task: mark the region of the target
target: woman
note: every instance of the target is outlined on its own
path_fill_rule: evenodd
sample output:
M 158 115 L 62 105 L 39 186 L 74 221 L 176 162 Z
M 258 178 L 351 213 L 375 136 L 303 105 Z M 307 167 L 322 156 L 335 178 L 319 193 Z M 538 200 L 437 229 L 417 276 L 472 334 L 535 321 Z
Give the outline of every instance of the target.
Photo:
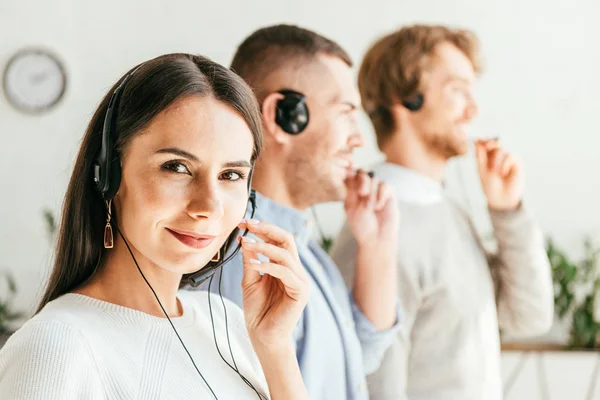
M 146 62 L 123 77 L 103 100 L 86 131 L 66 195 L 53 272 L 36 316 L 15 333 L 0 352 L 0 398 L 5 399 L 241 399 L 246 398 L 307 399 L 291 341 L 291 333 L 308 298 L 307 280 L 290 234 L 274 226 L 254 220 L 242 221 L 248 200 L 249 176 L 262 142 L 259 108 L 248 85 L 227 69 L 203 57 L 172 53 Z M 208 295 L 208 302 L 177 292 L 182 277 L 223 256 L 227 240 L 237 227 L 247 230 L 265 241 L 241 240 L 245 263 L 244 290 L 245 327 L 242 312 L 229 302 L 229 324 L 226 332 L 223 308 L 208 306 L 224 304 Z M 270 263 L 257 261 L 259 253 L 268 258 Z

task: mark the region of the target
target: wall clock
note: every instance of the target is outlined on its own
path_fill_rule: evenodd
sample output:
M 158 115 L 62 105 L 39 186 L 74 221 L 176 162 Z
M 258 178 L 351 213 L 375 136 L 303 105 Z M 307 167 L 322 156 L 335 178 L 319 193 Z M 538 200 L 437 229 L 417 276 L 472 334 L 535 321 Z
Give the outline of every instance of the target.
M 9 103 L 19 110 L 30 113 L 38 113 L 49 110 L 61 100 L 65 92 L 67 84 L 67 79 L 64 67 L 58 58 L 50 52 L 42 49 L 23 49 L 14 55 L 8 62 L 4 71 L 3 84 L 4 91 Z

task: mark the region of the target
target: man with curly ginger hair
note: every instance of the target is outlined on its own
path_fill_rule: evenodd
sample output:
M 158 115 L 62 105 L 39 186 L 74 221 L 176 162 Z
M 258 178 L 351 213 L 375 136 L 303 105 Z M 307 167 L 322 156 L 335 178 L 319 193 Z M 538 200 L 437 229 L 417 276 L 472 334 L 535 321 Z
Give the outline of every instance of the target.
M 387 352 L 380 369 L 367 379 L 372 399 L 380 400 L 408 398 L 412 400 L 439 399 L 500 400 L 502 396 L 500 361 L 499 327 L 509 335 L 529 336 L 542 334 L 549 330 L 553 319 L 553 286 L 542 234 L 522 203 L 524 187 L 522 164 L 496 140 L 476 140 L 475 147 L 478 168 L 498 246 L 497 254 L 486 254 L 466 214 L 444 195 L 442 180 L 448 159 L 466 154 L 469 147 L 467 128 L 478 112 L 472 89 L 480 69 L 477 39 L 472 32 L 442 26 L 414 25 L 405 27 L 378 40 L 367 52 L 359 73 L 359 87 L 362 103 L 374 126 L 379 147 L 387 160 L 375 168 L 376 176 L 393 186 L 402 218 L 398 240 L 398 287 L 404 318 L 397 340 Z M 353 280 L 355 262 L 352 255 L 355 241 L 351 232 L 344 227 L 332 253 L 347 283 Z

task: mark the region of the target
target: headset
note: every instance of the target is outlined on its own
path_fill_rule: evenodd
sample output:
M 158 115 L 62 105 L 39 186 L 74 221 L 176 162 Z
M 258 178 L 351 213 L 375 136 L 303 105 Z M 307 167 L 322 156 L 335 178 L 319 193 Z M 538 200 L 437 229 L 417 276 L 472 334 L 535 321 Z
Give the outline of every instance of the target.
M 282 89 L 282 90 L 277 91 L 285 97 L 278 101 L 276 107 L 276 115 L 275 122 L 286 132 L 292 135 L 296 135 L 302 132 L 307 126 L 309 122 L 309 111 L 306 102 L 306 96 L 296 91 L 289 89 Z
M 233 247 L 239 234 L 239 228 L 236 228 L 229 237 L 224 246 L 219 251 L 220 254 L 219 261 L 209 261 L 208 264 L 198 271 L 188 276 L 187 277 L 188 282 L 192 287 L 196 287 L 214 275 L 222 266 L 226 264 L 239 253 L 241 246 L 238 244 L 232 253 L 226 257 L 227 252 Z M 256 194 L 254 189 L 250 189 L 252 176 L 252 168 L 248 177 L 249 199 L 249 203 L 251 206 L 250 218 L 253 218 L 257 208 L 256 201 Z M 247 228 L 242 234 L 242 236 L 246 236 L 248 232 Z
M 296 91 L 289 89 L 284 89 L 277 91 L 285 97 L 279 100 L 276 107 L 276 115 L 275 122 L 286 132 L 293 135 L 301 133 L 308 125 L 310 118 L 308 107 L 306 103 L 306 96 Z M 401 104 L 413 113 L 421 109 L 424 103 L 424 96 L 421 92 L 414 94 L 413 98 L 403 100 Z
M 418 92 L 413 97 L 409 99 L 402 100 L 402 105 L 410 111 L 414 112 L 420 110 L 422 107 L 424 103 L 424 97 L 422 93 Z
M 116 141 L 116 120 L 122 94 L 127 83 L 143 64 L 141 64 L 127 74 L 113 92 L 110 98 L 104 120 L 102 131 L 101 147 L 92 164 L 93 182 L 95 190 L 100 194 L 107 205 L 107 211 L 127 248 L 138 270 L 146 283 L 153 293 L 159 305 L 199 375 L 215 398 L 218 398 L 200 371 L 172 322 L 154 290 L 142 272 L 133 253 L 118 226 L 118 222 L 111 213 L 108 202 L 114 198 L 120 185 L 122 172 L 120 156 L 113 146 Z M 232 254 L 225 258 L 225 254 L 233 247 L 240 229 L 236 228 L 231 234 L 226 242 L 219 251 L 219 261 L 211 261 L 204 267 L 187 277 L 188 281 L 195 288 L 210 277 L 209 290 L 215 272 L 239 253 L 242 244 L 238 244 Z M 260 400 L 265 398 L 238 370 L 231 348 L 229 336 L 226 310 L 219 284 L 219 293 L 225 314 L 225 323 L 228 343 L 233 365 L 226 361 L 221 352 L 217 343 L 210 297 L 208 292 L 209 308 L 216 348 L 223 361 L 240 376 L 244 383 L 254 390 Z M 249 194 L 248 200 L 251 207 L 251 219 L 254 215 L 257 207 L 255 190 L 251 189 L 252 174 L 254 167 L 254 163 L 249 173 L 247 187 Z M 241 236 L 245 236 L 248 232 L 247 228 Z
M 424 97 L 422 93 L 419 92 L 412 96 L 407 99 L 402 99 L 401 103 L 405 108 L 412 112 L 417 112 L 423 107 L 424 103 Z M 384 105 L 377 105 L 372 111 L 368 111 L 368 115 L 372 116 L 376 114 L 380 114 L 387 115 L 391 118 L 390 112 L 388 107 Z

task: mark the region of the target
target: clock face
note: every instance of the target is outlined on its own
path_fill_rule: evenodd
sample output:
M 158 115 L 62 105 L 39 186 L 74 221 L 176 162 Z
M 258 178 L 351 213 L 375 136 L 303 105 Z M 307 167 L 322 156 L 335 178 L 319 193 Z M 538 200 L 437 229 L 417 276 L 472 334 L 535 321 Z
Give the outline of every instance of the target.
M 66 76 L 63 66 L 57 58 L 47 51 L 35 49 L 28 49 L 20 52 L 10 59 L 5 70 L 3 83 L 6 97 L 13 106 L 23 111 L 30 112 L 38 112 L 46 110 L 52 107 L 62 98 L 66 87 Z

